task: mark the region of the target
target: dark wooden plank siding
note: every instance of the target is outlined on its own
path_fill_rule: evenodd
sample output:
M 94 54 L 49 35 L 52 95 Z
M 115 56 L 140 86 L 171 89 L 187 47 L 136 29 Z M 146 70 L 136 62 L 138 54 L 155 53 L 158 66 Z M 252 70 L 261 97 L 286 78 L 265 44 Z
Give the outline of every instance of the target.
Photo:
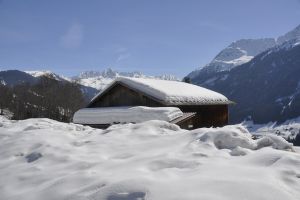
M 117 84 L 110 89 L 109 92 L 105 93 L 101 98 L 95 101 L 90 105 L 88 107 L 92 108 L 95 107 L 103 107 L 124 106 L 141 106 L 156 107 L 163 106 L 162 104 L 144 95 L 143 94 L 117 83 Z
M 194 122 L 194 128 L 207 127 L 220 127 L 228 124 L 228 105 L 181 105 L 176 106 L 178 107 L 184 112 L 195 112 L 197 113 L 195 117 L 193 118 Z

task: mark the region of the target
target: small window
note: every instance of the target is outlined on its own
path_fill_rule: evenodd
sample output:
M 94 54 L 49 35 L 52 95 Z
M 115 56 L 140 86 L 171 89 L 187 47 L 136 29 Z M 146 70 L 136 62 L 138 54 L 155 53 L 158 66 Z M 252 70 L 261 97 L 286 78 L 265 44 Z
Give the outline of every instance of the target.
M 192 129 L 193 127 L 192 123 L 191 125 L 190 123 L 188 126 L 188 129 Z

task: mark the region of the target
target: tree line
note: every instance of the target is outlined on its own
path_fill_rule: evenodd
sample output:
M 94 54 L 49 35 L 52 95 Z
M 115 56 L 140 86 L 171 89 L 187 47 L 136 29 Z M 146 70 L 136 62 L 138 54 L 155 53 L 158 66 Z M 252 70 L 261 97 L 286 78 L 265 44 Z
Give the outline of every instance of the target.
M 0 83 L 0 114 L 3 114 L 3 110 L 6 109 L 13 113 L 12 119 L 19 120 L 30 118 L 48 118 L 64 122 L 68 122 L 72 121 L 72 117 L 74 113 L 79 109 L 83 107 L 86 102 L 82 93 L 80 87 L 77 83 L 62 81 L 57 81 L 52 77 L 42 76 L 39 80 L 37 84 L 32 85 L 28 83 L 20 84 L 12 86 L 7 86 Z

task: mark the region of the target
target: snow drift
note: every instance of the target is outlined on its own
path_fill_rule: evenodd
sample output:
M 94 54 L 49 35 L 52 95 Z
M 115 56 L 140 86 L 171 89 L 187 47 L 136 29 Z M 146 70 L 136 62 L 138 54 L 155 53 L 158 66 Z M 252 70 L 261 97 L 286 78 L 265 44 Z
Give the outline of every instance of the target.
M 80 200 L 135 200 L 142 199 L 153 200 L 161 199 L 165 200 L 184 199 L 220 199 L 225 200 L 244 199 L 297 200 L 300 195 L 300 149 L 295 147 L 278 137 L 264 137 L 260 140 L 252 140 L 248 131 L 241 125 L 212 128 L 199 129 L 191 131 L 183 130 L 176 125 L 163 121 L 150 121 L 137 124 L 115 125 L 105 130 L 100 130 L 80 125 L 62 123 L 47 119 L 32 119 L 20 121 L 12 121 L 0 117 L 0 199 L 11 200 L 23 199 L 28 200 L 42 199 L 47 200 L 65 199 Z
M 266 124 L 254 124 L 253 121 L 245 121 L 241 124 L 244 126 L 249 130 L 250 130 L 253 135 L 258 138 L 263 136 L 272 135 L 277 135 L 282 137 L 288 141 L 293 142 L 295 146 L 300 146 L 300 117 L 285 121 L 287 122 L 281 123 L 283 124 L 279 124 L 276 122 L 270 122 Z

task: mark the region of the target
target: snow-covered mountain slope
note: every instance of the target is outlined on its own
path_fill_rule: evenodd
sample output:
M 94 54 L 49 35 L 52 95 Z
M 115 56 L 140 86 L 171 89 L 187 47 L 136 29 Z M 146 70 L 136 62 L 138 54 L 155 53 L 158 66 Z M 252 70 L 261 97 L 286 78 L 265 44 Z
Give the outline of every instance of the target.
M 146 76 L 144 75 L 140 72 L 121 72 L 114 70 L 110 68 L 109 68 L 102 71 L 85 71 L 80 73 L 79 76 L 76 77 L 81 78 L 86 78 L 101 77 L 108 78 L 112 79 L 120 76 L 133 77 L 142 77 Z
M 279 137 L 270 135 L 257 140 L 252 140 L 248 131 L 243 127 L 239 125 L 220 128 L 209 128 L 190 131 L 179 129 L 178 126 L 161 121 L 150 121 L 139 124 L 118 125 L 105 130 L 99 130 L 79 125 L 61 123 L 47 119 L 30 119 L 22 121 L 11 121 L 0 117 L 0 199 L 13 200 L 21 199 L 28 200 L 51 200 L 55 199 L 98 200 L 152 200 L 161 199 L 166 200 L 183 199 L 187 200 L 204 199 L 238 200 L 242 199 L 287 200 L 297 200 L 300 195 L 300 147 L 294 147 Z
M 60 75 L 57 74 L 47 70 L 43 70 L 39 71 L 25 71 L 25 73 L 31 76 L 36 79 L 36 82 L 39 81 L 37 80 L 43 76 L 45 76 L 56 80 L 59 81 L 73 82 L 74 80 L 70 78 Z M 80 83 L 79 83 L 82 92 L 86 100 L 88 101 L 94 97 L 99 91 L 93 87 L 87 86 Z
M 27 73 L 17 70 L 7 70 L 5 71 L 0 71 L 0 83 L 3 85 L 13 86 L 14 85 L 27 83 L 31 84 L 35 84 L 37 81 L 37 79 L 36 78 L 32 76 Z
M 77 82 L 83 85 L 91 87 L 96 89 L 100 91 L 104 89 L 108 84 L 112 82 L 113 79 L 109 78 L 99 77 L 93 77 L 89 78 L 84 78 L 76 79 Z
M 279 44 L 281 44 L 288 41 L 293 40 L 300 40 L 300 25 L 296 27 L 296 28 L 282 36 L 278 37 L 277 42 Z
M 43 70 L 39 71 L 24 71 L 24 72 L 29 74 L 35 77 L 48 76 L 46 75 L 55 74 L 53 72 L 46 70 Z
M 227 47 L 220 52 L 210 63 L 200 68 L 193 71 L 186 76 L 193 80 L 200 78 L 204 78 L 208 74 L 215 73 L 223 71 L 228 71 L 232 69 L 237 66 L 241 65 L 250 61 L 257 55 L 277 45 L 281 45 L 286 42 L 292 40 L 300 40 L 300 25 L 296 27 L 296 28 L 282 36 L 281 36 L 276 39 L 272 38 L 258 39 L 242 39 L 232 43 Z
M 89 71 L 83 72 L 78 76 L 72 78 L 72 80 L 76 80 L 79 83 L 86 86 L 92 87 L 96 89 L 101 91 L 104 88 L 116 78 L 121 76 L 125 77 L 144 78 L 162 79 L 165 80 L 178 80 L 175 76 L 171 75 L 151 76 L 145 75 L 140 72 L 121 72 L 113 70 L 110 68 L 107 69 L 102 71 Z
M 271 38 L 267 38 L 263 39 L 242 39 L 234 42 L 220 52 L 210 63 L 203 67 L 192 72 L 187 76 L 193 79 L 203 72 L 203 71 L 211 73 L 216 72 L 224 71 L 228 71 L 235 67 L 248 62 L 255 56 L 264 51 L 276 45 L 276 40 Z
M 29 74 L 34 77 L 38 78 L 44 76 L 50 77 L 55 79 L 59 81 L 71 81 L 71 79 L 67 77 L 60 75 L 57 74 L 47 70 L 43 70 L 39 71 L 24 71 L 24 72 Z

